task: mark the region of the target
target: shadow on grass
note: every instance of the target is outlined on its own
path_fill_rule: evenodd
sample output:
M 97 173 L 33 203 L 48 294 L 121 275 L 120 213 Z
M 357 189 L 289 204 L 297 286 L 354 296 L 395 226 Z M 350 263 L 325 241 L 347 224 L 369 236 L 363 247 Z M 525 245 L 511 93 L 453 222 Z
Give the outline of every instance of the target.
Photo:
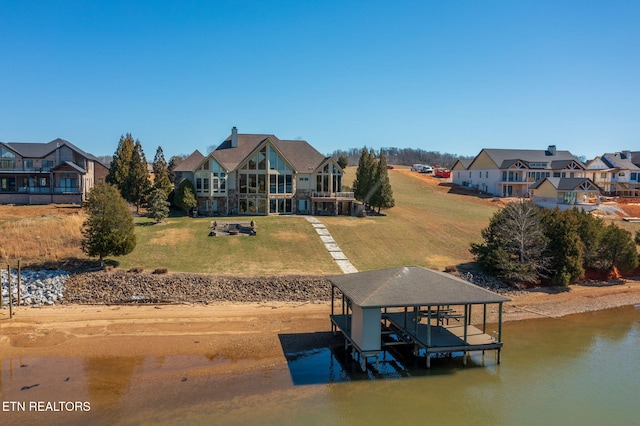
M 448 193 L 453 194 L 472 196 L 477 198 L 484 199 L 492 199 L 494 196 L 491 194 L 475 189 L 464 187 L 454 184 L 450 182 L 442 182 L 437 185 L 439 186 L 449 188 Z
M 117 261 L 112 259 L 104 259 L 104 267 L 100 267 L 98 259 L 74 258 L 65 258 L 67 259 L 40 261 L 42 262 L 26 262 L 20 266 L 22 270 L 63 270 L 71 273 L 90 272 L 104 271 L 105 267 L 111 267 L 116 268 L 121 264 Z M 10 265 L 14 268 L 18 265 Z

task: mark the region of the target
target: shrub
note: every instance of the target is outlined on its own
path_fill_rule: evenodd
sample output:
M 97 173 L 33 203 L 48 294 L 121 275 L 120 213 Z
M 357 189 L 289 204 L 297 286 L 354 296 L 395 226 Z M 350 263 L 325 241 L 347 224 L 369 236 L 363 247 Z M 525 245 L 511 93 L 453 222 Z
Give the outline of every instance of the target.
M 152 273 L 155 274 L 166 274 L 168 271 L 169 270 L 165 267 L 160 267 L 162 268 L 158 268 L 154 269 Z
M 140 273 L 144 271 L 144 268 L 141 266 L 134 266 L 129 269 L 128 272 L 135 273 Z

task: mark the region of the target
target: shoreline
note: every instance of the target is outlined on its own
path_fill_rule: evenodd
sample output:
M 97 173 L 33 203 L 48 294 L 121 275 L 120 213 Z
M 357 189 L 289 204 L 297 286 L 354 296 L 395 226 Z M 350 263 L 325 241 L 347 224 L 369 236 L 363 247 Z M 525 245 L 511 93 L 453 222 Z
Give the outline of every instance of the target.
M 286 364 L 281 343 L 282 336 L 315 336 L 330 340 L 330 302 L 217 302 L 205 304 L 173 304 L 93 305 L 67 304 L 37 308 L 21 307 L 14 309 L 14 317 L 10 320 L 8 309 L 0 310 L 0 352 L 6 357 L 127 357 L 206 356 L 210 359 L 221 361 L 202 369 L 201 373 L 206 375 L 237 371 L 258 370 L 270 366 Z M 503 322 L 540 318 L 557 318 L 573 314 L 602 310 L 630 305 L 640 305 L 640 281 L 625 281 L 612 284 L 596 283 L 571 286 L 567 289 L 547 288 L 524 291 L 509 297 L 513 300 L 504 303 Z M 497 312 L 489 315 L 488 322 L 497 322 Z

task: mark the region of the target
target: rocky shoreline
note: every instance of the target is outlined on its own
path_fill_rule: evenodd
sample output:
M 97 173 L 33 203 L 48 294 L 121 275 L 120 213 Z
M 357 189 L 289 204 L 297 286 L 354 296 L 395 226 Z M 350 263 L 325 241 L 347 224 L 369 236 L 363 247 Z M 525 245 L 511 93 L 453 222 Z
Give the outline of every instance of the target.
M 262 302 L 271 301 L 294 302 L 331 300 L 331 284 L 325 277 L 311 276 L 277 276 L 255 277 L 236 277 L 178 273 L 164 275 L 118 271 L 105 272 L 104 271 L 72 275 L 67 281 L 64 299 L 64 303 L 89 304 L 158 303 L 208 303 L 224 301 L 229 302 Z
M 26 270 L 20 272 L 20 305 L 25 306 L 31 306 L 52 305 L 62 301 L 64 294 L 65 284 L 70 275 L 67 271 L 50 271 L 46 270 L 40 271 Z M 2 270 L 0 275 L 1 277 L 2 289 L 1 294 L 3 307 L 8 308 L 9 298 L 9 284 L 7 270 Z M 11 270 L 10 278 L 12 286 L 12 298 L 14 305 L 17 305 L 18 297 L 18 274 L 16 270 Z
M 79 304 L 177 303 L 250 302 L 325 302 L 331 300 L 331 285 L 327 277 L 298 275 L 253 277 L 238 277 L 183 273 L 155 274 L 120 270 L 108 271 L 86 272 L 71 274 L 65 271 L 21 271 L 21 305 L 28 306 L 54 305 L 58 303 Z M 508 288 L 495 280 L 490 280 L 481 276 L 462 276 L 462 278 L 481 286 L 503 294 L 511 292 Z M 4 308 L 8 306 L 7 272 L 2 271 L 2 291 Z M 12 270 L 13 298 L 15 305 L 17 298 L 17 272 Z

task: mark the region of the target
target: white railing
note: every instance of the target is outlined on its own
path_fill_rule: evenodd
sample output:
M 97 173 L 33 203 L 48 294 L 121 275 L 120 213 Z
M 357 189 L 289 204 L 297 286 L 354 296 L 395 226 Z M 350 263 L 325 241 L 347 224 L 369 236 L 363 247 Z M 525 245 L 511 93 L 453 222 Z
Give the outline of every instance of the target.
M 313 192 L 311 197 L 322 198 L 354 198 L 354 193 L 352 192 Z

